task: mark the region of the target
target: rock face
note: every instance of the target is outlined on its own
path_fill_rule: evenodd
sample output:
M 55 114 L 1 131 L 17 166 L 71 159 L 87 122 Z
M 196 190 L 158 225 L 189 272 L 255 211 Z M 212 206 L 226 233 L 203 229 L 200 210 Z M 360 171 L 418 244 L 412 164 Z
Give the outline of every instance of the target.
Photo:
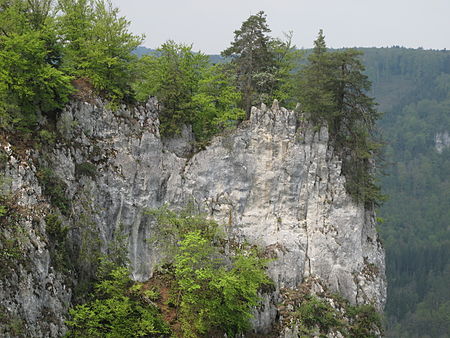
M 445 149 L 450 147 L 450 135 L 448 131 L 443 132 L 437 133 L 435 135 L 435 148 L 438 153 L 442 153 Z
M 74 227 L 79 218 L 74 215 L 88 214 L 91 225 L 99 235 L 103 248 L 114 236 L 115 230 L 121 228 L 128 234 L 128 246 L 134 280 L 148 280 L 163 254 L 147 240 L 155 235 L 153 220 L 143 212 L 148 208 L 158 208 L 165 204 L 179 206 L 189 201 L 224 225 L 231 237 L 260 245 L 275 258 L 268 269 L 275 284 L 275 292 L 264 295 L 264 305 L 257 311 L 254 322 L 255 330 L 260 333 L 268 332 L 277 314 L 276 306 L 281 288 L 294 288 L 309 276 L 320 279 L 332 291 L 340 294 L 354 304 L 372 303 L 381 311 L 386 299 L 384 252 L 376 233 L 374 212 L 353 201 L 344 188 L 345 179 L 341 174 L 341 164 L 329 143 L 327 128 L 315 129 L 295 113 L 278 107 L 253 109 L 250 120 L 245 122 L 235 131 L 216 137 L 206 149 L 188 158 L 191 136 L 187 127 L 179 139 L 162 142 L 158 130 L 158 103 L 153 99 L 144 107 L 129 109 L 124 107 L 113 112 L 100 101 L 94 103 L 76 102 L 66 108 L 58 122 L 58 128 L 65 138 L 49 151 L 43 160 L 67 186 L 68 197 L 73 201 L 67 221 Z M 62 321 L 71 295 L 52 272 L 44 239 L 40 247 L 34 248 L 31 266 L 45 266 L 41 270 L 29 269 L 30 278 L 38 278 L 41 284 L 48 280 L 52 290 L 44 290 L 29 301 L 39 304 L 36 311 L 43 311 L 43 303 L 47 301 L 53 312 L 59 314 L 59 326 L 51 332 L 32 315 L 25 313 L 24 291 L 12 277 L 0 287 L 0 304 L 10 304 L 9 311 L 20 316 L 29 327 L 34 324 L 33 336 L 57 336 L 62 329 Z M 36 180 L 32 179 L 28 184 L 34 195 L 25 205 L 42 198 L 41 188 Z M 14 182 L 22 182 L 26 176 L 33 177 L 33 170 L 28 167 L 11 175 Z M 41 233 L 45 234 L 45 225 L 41 219 Z M 8 167 L 14 168 L 10 156 Z M 17 183 L 13 190 L 21 189 Z
M 51 261 L 45 227 L 44 217 L 48 211 L 49 207 L 42 195 L 42 191 L 36 176 L 36 169 L 31 161 L 24 161 L 14 155 L 9 147 L 4 147 L 4 154 L 7 159 L 7 165 L 0 179 L 2 194 L 2 205 L 5 200 L 14 205 L 9 218 L 2 218 L 0 232 L 0 337 L 11 337 L 25 336 L 34 337 L 48 336 L 57 337 L 65 333 L 64 316 L 68 309 L 71 297 L 71 291 L 65 285 L 64 276 L 55 270 Z M 16 217 L 20 219 L 16 225 L 12 220 Z M 23 158 L 29 158 L 31 152 L 27 152 Z

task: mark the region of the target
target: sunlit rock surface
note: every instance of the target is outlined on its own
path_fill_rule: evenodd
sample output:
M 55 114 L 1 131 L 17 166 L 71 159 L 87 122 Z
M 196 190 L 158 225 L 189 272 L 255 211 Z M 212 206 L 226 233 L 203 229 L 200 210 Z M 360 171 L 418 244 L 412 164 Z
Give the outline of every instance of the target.
M 73 216 L 66 221 L 74 226 L 78 213 L 88 214 L 95 231 L 99 233 L 103 248 L 113 237 L 116 229 L 124 229 L 128 236 L 129 256 L 134 279 L 143 281 L 149 278 L 164 254 L 150 240 L 155 237 L 154 220 L 144 212 L 167 204 L 178 208 L 190 200 L 199 209 L 223 224 L 228 234 L 237 240 L 260 245 L 273 259 L 268 272 L 276 285 L 272 293 L 263 295 L 263 306 L 255 312 L 254 329 L 260 333 L 268 332 L 276 319 L 280 288 L 294 288 L 307 276 L 317 277 L 332 291 L 340 294 L 354 304 L 372 303 L 381 311 L 386 299 L 384 252 L 376 233 L 374 212 L 353 201 L 344 189 L 345 177 L 341 175 L 341 163 L 330 146 L 326 127 L 318 129 L 305 122 L 304 116 L 277 106 L 253 108 L 250 120 L 245 122 L 237 129 L 216 137 L 207 148 L 189 157 L 192 136 L 186 127 L 179 138 L 162 142 L 159 134 L 158 107 L 156 100 L 150 100 L 146 106 L 132 108 L 122 107 L 113 113 L 103 101 L 71 103 L 58 120 L 58 129 L 66 137 L 44 156 L 34 154 L 34 160 L 49 166 L 67 185 Z M 0 301 L 25 321 L 27 329 L 33 328 L 33 336 L 56 336 L 61 332 L 70 297 L 70 290 L 66 290 L 62 278 L 53 272 L 45 242 L 45 226 L 42 216 L 39 220 L 41 237 L 29 252 L 30 266 L 17 268 L 16 276 L 7 276 L 1 281 Z M 11 188 L 16 191 L 31 190 L 22 203 L 30 206 L 43 199 L 29 155 L 21 169 L 10 156 L 7 173 L 12 179 Z M 52 331 L 40 319 L 45 308 L 59 316 Z M 77 169 L 86 162 L 96 167 L 95 175 L 85 175 Z M 28 278 L 39 282 L 26 284 Z

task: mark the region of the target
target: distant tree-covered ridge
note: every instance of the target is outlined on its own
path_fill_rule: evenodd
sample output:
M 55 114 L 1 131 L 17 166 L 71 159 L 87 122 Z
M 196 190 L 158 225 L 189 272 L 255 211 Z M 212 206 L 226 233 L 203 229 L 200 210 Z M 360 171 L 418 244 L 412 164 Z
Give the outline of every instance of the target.
M 386 250 L 388 289 L 386 316 L 388 325 L 386 334 L 390 337 L 446 337 L 450 329 L 450 295 L 447 288 L 450 283 L 450 234 L 449 230 L 450 180 L 450 147 L 437 148 L 436 137 L 450 131 L 450 51 L 427 51 L 395 47 L 389 48 L 365 49 L 364 60 L 367 66 L 367 72 L 374 84 L 373 93 L 385 114 L 378 124 L 386 141 L 385 157 L 386 161 L 385 175 L 381 177 L 381 188 L 389 197 L 378 213 L 385 221 L 379 226 Z
M 234 40 L 223 53 L 224 57 L 209 56 L 193 51 L 192 46 L 170 41 L 143 57 L 142 36 L 129 32 L 129 23 L 108 0 L 0 0 L 0 129 L 4 135 L 19 134 L 21 140 L 39 140 L 50 143 L 57 139 L 51 128 L 54 118 L 75 92 L 86 88 L 109 100 L 112 108 L 119 103 L 132 104 L 156 95 L 162 104 L 161 131 L 163 137 L 171 137 L 180 132 L 184 125 L 191 125 L 199 148 L 203 147 L 214 135 L 247 119 L 250 106 L 278 99 L 284 106 L 293 109 L 299 101 L 303 115 L 317 125 L 328 124 L 335 152 L 341 157 L 348 190 L 356 200 L 372 206 L 381 200 L 376 178 L 380 179 L 383 190 L 390 197 L 379 211 L 385 222 L 379 225 L 387 252 L 387 269 L 389 290 L 387 308 L 388 336 L 444 336 L 449 330 L 450 301 L 447 287 L 450 283 L 449 190 L 449 147 L 436 150 L 436 137 L 450 131 L 450 51 L 415 50 L 397 47 L 350 50 L 327 50 L 323 32 L 319 33 L 313 50 L 305 51 L 306 58 L 301 59 L 291 42 L 291 34 L 284 41 L 271 37 L 264 11 L 250 16 L 235 32 Z M 374 173 L 374 161 L 380 153 L 377 126 L 381 129 L 387 144 L 385 152 L 387 177 Z M 375 97 L 385 115 L 381 118 L 371 96 Z M 59 200 L 61 211 L 68 207 L 70 201 Z M 52 176 L 41 172 L 41 178 L 53 183 Z M 106 280 L 121 277 L 120 272 Z M 61 190 L 56 184 L 50 184 L 57 191 Z M 374 83 L 371 89 L 368 78 Z

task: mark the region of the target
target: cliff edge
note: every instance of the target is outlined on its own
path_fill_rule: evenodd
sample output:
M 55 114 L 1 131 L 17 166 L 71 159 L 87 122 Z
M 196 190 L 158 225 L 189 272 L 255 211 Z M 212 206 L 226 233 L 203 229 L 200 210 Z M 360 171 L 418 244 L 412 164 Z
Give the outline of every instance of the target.
M 274 282 L 274 288 L 263 295 L 263 305 L 255 311 L 254 331 L 264 334 L 272 330 L 275 323 L 283 319 L 279 306 L 285 290 L 294 290 L 307 280 L 311 292 L 326 289 L 331 293 L 340 295 L 352 304 L 373 304 L 377 310 L 382 311 L 386 298 L 384 251 L 375 228 L 375 213 L 353 200 L 345 190 L 345 178 L 341 172 L 341 162 L 330 144 L 327 127 L 315 128 L 301 114 L 278 107 L 276 101 L 272 107 L 252 108 L 250 120 L 242 123 L 237 129 L 218 136 L 203 150 L 191 155 L 192 136 L 187 127 L 178 139 L 162 140 L 159 134 L 158 103 L 152 99 L 145 106 L 112 110 L 103 101 L 73 102 L 63 111 L 56 125 L 60 138 L 55 144 L 44 148 L 19 151 L 4 138 L 1 143 L 4 162 L 4 189 L 19 208 L 15 227 L 2 226 L 2 238 L 15 241 L 19 250 L 15 257 L 1 256 L 9 265 L 0 279 L 0 314 L 5 320 L 0 323 L 0 333 L 5 336 L 16 336 L 10 324 L 12 319 L 16 320 L 20 334 L 36 337 L 59 336 L 65 332 L 64 320 L 69 306 L 72 292 L 68 279 L 73 271 L 58 269 L 51 251 L 55 249 L 55 235 L 49 227 L 52 199 L 48 180 L 58 183 L 63 192 L 61 198 L 65 204 L 62 215 L 71 247 L 81 246 L 86 234 L 104 253 L 119 228 L 126 236 L 133 279 L 143 281 L 151 277 L 163 254 L 148 240 L 155 236 L 155 222 L 144 210 L 158 208 L 166 204 L 176 208 L 190 201 L 200 210 L 224 225 L 228 236 L 260 246 L 273 258 L 267 271 Z

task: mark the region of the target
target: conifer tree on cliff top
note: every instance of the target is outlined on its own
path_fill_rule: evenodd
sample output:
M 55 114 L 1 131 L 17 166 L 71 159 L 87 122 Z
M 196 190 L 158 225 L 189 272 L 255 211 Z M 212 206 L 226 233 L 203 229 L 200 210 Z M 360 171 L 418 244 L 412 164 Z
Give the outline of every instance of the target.
M 236 77 L 236 83 L 238 88 L 242 95 L 242 101 L 241 106 L 247 113 L 247 118 L 252 105 L 261 102 L 261 95 L 270 92 L 273 88 L 275 81 L 274 71 L 276 70 L 276 64 L 271 49 L 272 39 L 266 34 L 271 31 L 268 27 L 266 20 L 266 16 L 262 10 L 255 15 L 251 15 L 247 20 L 243 22 L 241 28 L 234 32 L 235 36 L 231 46 L 222 52 L 222 56 L 231 57 Z
M 346 186 L 348 191 L 357 201 L 361 201 L 369 205 L 378 204 L 383 198 L 375 181 L 373 158 L 379 155 L 380 144 L 377 140 L 376 123 L 381 114 L 377 112 L 375 100 L 367 95 L 371 84 L 364 72 L 364 67 L 360 58 L 361 52 L 351 49 L 331 52 L 327 51 L 325 40 L 322 30 L 320 29 L 318 37 L 314 42 L 314 48 L 308 59 L 308 63 L 298 74 L 297 90 L 296 95 L 302 106 L 303 111 L 308 114 L 311 121 L 318 125 L 325 122 L 328 126 L 335 149 L 340 155 L 343 162 L 342 167 L 343 172 L 346 177 Z

